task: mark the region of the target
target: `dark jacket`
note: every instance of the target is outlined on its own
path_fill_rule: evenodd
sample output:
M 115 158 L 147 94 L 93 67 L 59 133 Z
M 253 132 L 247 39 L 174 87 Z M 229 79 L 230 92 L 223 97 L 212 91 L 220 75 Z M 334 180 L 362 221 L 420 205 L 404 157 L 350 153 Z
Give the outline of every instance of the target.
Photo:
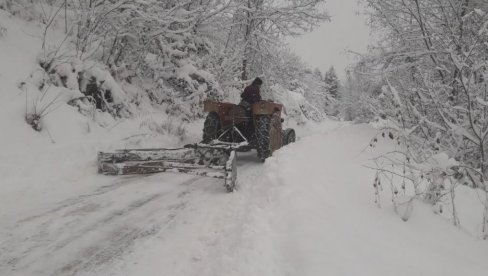
M 245 88 L 243 93 L 241 95 L 242 100 L 247 102 L 252 105 L 253 104 L 259 101 L 261 101 L 260 90 L 260 86 L 256 84 L 251 84 Z

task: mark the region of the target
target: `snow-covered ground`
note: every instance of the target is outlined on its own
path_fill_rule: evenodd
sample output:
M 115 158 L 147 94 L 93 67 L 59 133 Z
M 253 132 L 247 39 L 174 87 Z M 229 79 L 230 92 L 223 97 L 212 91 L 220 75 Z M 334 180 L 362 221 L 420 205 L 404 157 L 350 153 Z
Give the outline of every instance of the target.
M 449 221 L 433 213 L 427 205 L 416 201 L 411 218 L 406 223 L 396 215 L 390 202 L 385 198 L 381 209 L 375 206 L 372 185 L 375 172 L 362 166 L 375 152 L 362 151 L 376 131 L 368 125 L 350 125 L 338 122 L 327 122 L 293 144 L 279 151 L 262 165 L 252 153 L 239 154 L 239 189 L 235 193 L 227 194 L 220 181 L 179 174 L 159 174 L 148 176 L 114 177 L 96 175 L 95 163 L 85 164 L 80 173 L 73 175 L 62 170 L 50 172 L 57 184 L 73 188 L 60 195 L 53 186 L 49 190 L 16 198 L 15 204 L 2 201 L 0 252 L 0 275 L 485 275 L 488 271 L 488 244 L 451 225 Z M 32 186 L 48 184 L 31 182 Z M 40 197 L 45 199 L 37 205 Z
M 394 212 L 389 190 L 381 192 L 382 208 L 375 206 L 373 184 L 375 171 L 364 167 L 371 157 L 394 146 L 383 140 L 375 149 L 364 149 L 376 132 L 371 126 L 332 121 L 316 124 L 309 123 L 297 129 L 299 140 L 277 152 L 263 164 L 255 156 L 254 152 L 238 154 L 238 191 L 228 194 L 219 180 L 169 173 L 146 176 L 115 177 L 98 175 L 96 167 L 96 151 L 122 147 L 172 147 L 198 140 L 203 122 L 186 125 L 188 133 L 184 140 L 171 135 L 157 136 L 146 127 L 148 121 L 170 120 L 161 114 L 145 114 L 104 127 L 77 112 L 74 107 L 62 105 L 44 118 L 44 131 L 36 132 L 24 121 L 26 92 L 18 86 L 38 69 L 36 59 L 39 49 L 39 27 L 8 16 L 0 10 L 0 25 L 8 30 L 0 40 L 0 202 L 0 275 L 209 275 L 483 275 L 488 275 L 488 243 L 478 238 L 482 207 L 476 191 L 465 187 L 459 187 L 457 197 L 461 228 L 454 227 L 449 219 L 435 214 L 429 205 L 414 200 L 411 218 L 405 222 Z

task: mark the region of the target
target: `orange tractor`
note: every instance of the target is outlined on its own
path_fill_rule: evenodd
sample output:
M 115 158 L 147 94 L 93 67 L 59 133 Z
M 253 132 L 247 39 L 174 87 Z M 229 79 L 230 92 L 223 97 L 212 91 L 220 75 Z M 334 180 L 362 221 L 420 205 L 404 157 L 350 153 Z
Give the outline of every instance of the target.
M 205 101 L 203 110 L 208 113 L 204 125 L 202 141 L 199 143 L 186 145 L 182 148 L 170 149 L 163 148 L 147 149 L 124 149 L 109 153 L 103 152 L 98 152 L 98 173 L 113 175 L 136 174 L 145 174 L 161 172 L 178 172 L 210 177 L 224 179 L 224 185 L 229 192 L 235 189 L 237 181 L 237 152 L 256 149 L 258 157 L 263 161 L 272 155 L 274 151 L 285 145 L 295 141 L 295 133 L 293 129 L 282 129 L 283 120 L 281 116 L 283 105 L 266 101 L 261 101 L 248 108 L 238 105 L 214 101 Z
M 214 101 L 206 101 L 204 104 L 204 111 L 208 113 L 204 125 L 202 143 L 206 144 L 217 141 L 235 144 L 248 144 L 241 148 L 245 150 L 256 149 L 258 157 L 263 161 L 270 156 L 276 150 L 286 145 L 295 141 L 295 131 L 292 129 L 282 129 L 282 124 L 283 120 L 281 116 L 283 105 L 276 103 L 265 101 L 258 102 L 248 108 L 244 106 L 230 103 L 226 103 Z

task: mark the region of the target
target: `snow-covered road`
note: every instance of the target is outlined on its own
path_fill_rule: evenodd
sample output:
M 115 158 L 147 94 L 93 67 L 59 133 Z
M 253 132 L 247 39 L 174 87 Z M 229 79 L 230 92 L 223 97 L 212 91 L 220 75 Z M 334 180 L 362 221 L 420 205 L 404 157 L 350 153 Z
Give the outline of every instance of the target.
M 58 195 L 55 191 L 41 191 L 38 196 L 47 198 L 38 200 L 40 209 L 29 201 L 36 195 L 30 194 L 21 197 L 14 193 L 20 200 L 16 202 L 5 201 L 4 210 L 0 219 L 0 275 L 131 275 L 198 275 L 201 268 L 198 264 L 208 266 L 200 261 L 208 254 L 218 255 L 217 249 L 222 232 L 229 226 L 236 226 L 236 222 L 229 216 L 228 210 L 236 211 L 243 206 L 233 206 L 238 193 L 228 194 L 220 181 L 188 175 L 168 173 L 148 176 L 131 176 L 117 177 L 90 175 L 86 181 L 98 183 L 78 194 L 75 188 L 72 192 L 66 191 Z M 239 171 L 242 179 L 251 178 L 262 164 L 253 153 L 245 153 L 239 159 Z M 151 262 L 146 251 L 157 250 Z M 74 180 L 69 185 L 83 185 L 83 180 Z M 137 263 L 150 261 L 148 266 L 140 267 Z M 91 165 L 91 173 L 95 174 L 96 168 Z
M 186 175 L 172 174 L 160 174 L 151 176 L 121 177 L 113 179 L 112 183 L 98 187 L 87 193 L 49 203 L 50 209 L 29 213 L 8 226 L 3 220 L 0 253 L 0 275 L 62 275 L 95 274 L 106 275 L 107 271 L 121 275 L 134 261 L 130 255 L 146 251 L 157 244 L 158 256 L 165 256 L 155 263 L 164 265 L 169 272 L 187 267 L 186 260 L 198 260 L 198 252 L 208 247 L 207 243 L 212 243 L 211 238 L 200 239 L 206 235 L 210 235 L 220 227 L 211 219 L 231 202 L 230 197 L 220 183 L 214 180 Z
M 242 275 L 488 275 L 488 244 L 464 233 L 421 203 L 417 204 L 410 220 L 406 223 L 397 217 L 386 197 L 381 210 L 374 203 L 372 183 L 375 172 L 361 166 L 373 153 L 363 150 L 375 132 L 370 126 L 329 122 L 312 134 L 281 150 L 263 164 L 251 153 L 239 154 L 239 190 L 229 195 L 219 181 L 180 174 L 164 174 L 124 177 L 92 176 L 91 180 L 101 184 L 91 186 L 80 194 L 57 197 L 53 197 L 39 209 L 28 207 L 29 202 L 18 202 L 17 216 L 0 216 L 0 275 Z

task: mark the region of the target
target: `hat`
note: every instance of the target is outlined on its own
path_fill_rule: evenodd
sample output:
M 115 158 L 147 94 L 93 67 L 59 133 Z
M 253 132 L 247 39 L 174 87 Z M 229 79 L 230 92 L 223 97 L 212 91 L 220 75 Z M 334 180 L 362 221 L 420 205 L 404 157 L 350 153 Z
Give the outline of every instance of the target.
M 263 81 L 258 77 L 256 77 L 252 83 L 252 84 L 261 85 L 262 85 Z

